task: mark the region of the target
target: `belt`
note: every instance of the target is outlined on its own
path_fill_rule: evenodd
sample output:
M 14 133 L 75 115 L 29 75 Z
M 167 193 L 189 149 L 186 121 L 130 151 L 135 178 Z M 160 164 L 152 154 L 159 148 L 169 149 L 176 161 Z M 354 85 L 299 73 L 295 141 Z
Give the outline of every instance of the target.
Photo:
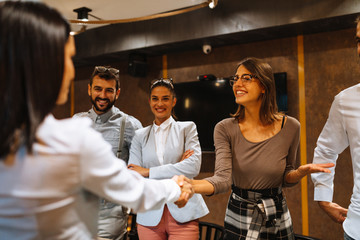
M 276 220 L 277 214 L 277 210 L 282 210 L 282 203 L 283 197 L 282 193 L 281 188 L 275 188 L 256 190 L 251 190 L 241 189 L 233 185 L 232 188 L 232 197 L 237 200 L 245 202 L 253 206 L 254 208 L 250 225 L 249 229 L 247 233 L 246 240 L 254 240 L 259 239 L 260 235 L 260 230 L 263 225 L 265 219 L 265 227 L 274 227 L 276 232 L 280 226 L 280 222 Z

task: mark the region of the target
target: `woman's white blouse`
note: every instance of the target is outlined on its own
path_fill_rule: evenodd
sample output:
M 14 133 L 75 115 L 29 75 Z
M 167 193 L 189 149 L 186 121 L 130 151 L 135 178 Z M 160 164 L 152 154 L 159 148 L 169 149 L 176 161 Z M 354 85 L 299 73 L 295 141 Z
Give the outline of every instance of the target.
M 159 126 L 155 124 L 155 122 L 154 121 L 153 125 L 155 140 L 156 153 L 159 161 L 162 166 L 164 162 L 164 156 L 165 146 L 168 134 L 169 134 L 170 126 L 172 122 L 175 122 L 173 118 L 170 115 L 170 118 L 169 118 L 160 125 Z
M 164 203 L 176 201 L 180 195 L 180 189 L 173 180 L 157 180 L 145 179 L 134 171 L 128 170 L 124 162 L 116 158 L 112 152 L 110 145 L 102 138 L 101 134 L 91 128 L 91 121 L 85 118 L 57 120 L 50 114 L 39 127 L 37 133 L 38 143 L 34 144 L 32 156 L 27 153 L 24 147 L 19 150 L 13 160 L 0 161 L 0 239 L 96 239 L 97 228 L 98 196 L 131 208 L 135 211 L 143 211 L 161 207 Z

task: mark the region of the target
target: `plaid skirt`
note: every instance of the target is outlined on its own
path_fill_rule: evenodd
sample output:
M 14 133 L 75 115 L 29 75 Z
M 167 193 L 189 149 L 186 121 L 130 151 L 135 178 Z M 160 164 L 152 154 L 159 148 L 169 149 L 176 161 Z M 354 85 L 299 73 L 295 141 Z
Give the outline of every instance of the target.
M 260 190 L 245 190 L 232 186 L 232 192 L 230 196 L 225 218 L 225 235 L 224 239 L 229 240 L 252 240 L 263 239 L 294 240 L 294 236 L 291 218 L 286 202 L 286 200 L 282 193 L 281 188 L 275 188 Z

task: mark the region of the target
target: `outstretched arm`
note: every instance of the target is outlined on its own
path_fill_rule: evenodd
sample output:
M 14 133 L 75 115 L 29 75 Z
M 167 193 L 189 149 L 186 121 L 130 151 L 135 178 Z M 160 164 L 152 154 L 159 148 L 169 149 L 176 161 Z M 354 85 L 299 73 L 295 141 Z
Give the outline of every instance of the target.
M 337 223 L 343 223 L 346 218 L 348 210 L 335 203 L 323 201 L 319 201 L 318 203 L 321 209 L 325 211 L 330 218 Z
M 329 168 L 333 167 L 336 165 L 333 163 L 325 163 L 321 164 L 308 164 L 300 166 L 298 169 L 291 171 L 286 175 L 285 179 L 287 183 L 295 183 L 299 181 L 305 176 L 312 173 L 322 172 L 327 173 L 331 173 L 331 171 Z
M 196 193 L 207 195 L 211 195 L 213 194 L 215 189 L 213 185 L 209 181 L 205 180 L 199 180 L 189 179 L 185 177 L 185 181 L 190 182 L 194 190 L 195 194 Z

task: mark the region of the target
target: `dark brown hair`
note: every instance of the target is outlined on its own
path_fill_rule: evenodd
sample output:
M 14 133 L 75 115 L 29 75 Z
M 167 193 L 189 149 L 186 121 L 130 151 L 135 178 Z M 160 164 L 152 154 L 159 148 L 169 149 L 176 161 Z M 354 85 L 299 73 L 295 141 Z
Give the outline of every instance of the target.
M 152 90 L 157 87 L 162 86 L 167 88 L 173 96 L 173 98 L 176 98 L 176 96 L 175 92 L 172 78 L 160 78 L 158 79 L 154 79 L 150 84 L 149 97 L 151 97 Z
M 264 88 L 265 92 L 261 96 L 262 100 L 259 115 L 261 122 L 266 125 L 273 123 L 277 118 L 278 111 L 276 101 L 276 91 L 274 77 L 273 72 L 271 67 L 268 63 L 256 58 L 250 57 L 244 59 L 238 64 L 237 69 L 241 66 L 244 66 L 252 74 L 256 76 L 260 83 Z M 239 105 L 236 113 L 231 115 L 236 118 L 240 121 L 244 119 L 245 113 L 245 109 L 243 105 Z
M 70 34 L 70 27 L 67 21 L 61 16 L 59 12 L 39 2 L 31 2 L 10 1 L 0 3 L 0 107 L 1 111 L 0 122 L 0 157 L 4 156 L 17 150 L 20 145 L 25 145 L 30 153 L 35 139 L 35 134 L 39 125 L 43 120 L 53 109 L 56 103 L 62 83 L 64 70 L 64 60 L 65 46 Z
M 117 91 L 120 87 L 119 72 L 119 70 L 114 68 L 113 68 L 109 66 L 96 66 L 95 65 L 94 70 L 90 78 L 90 86 L 92 86 L 93 80 L 94 77 L 97 76 L 102 79 L 109 80 L 115 80 L 116 82 L 116 89 Z M 100 68 L 98 67 L 106 69 L 103 71 L 99 71 L 98 68 Z
M 155 79 L 150 83 L 149 98 L 150 100 L 152 92 L 154 88 L 162 86 L 167 88 L 169 90 L 173 97 L 173 99 L 176 98 L 176 95 L 174 87 L 172 78 L 165 79 L 161 78 L 159 79 Z M 174 108 L 172 108 L 172 110 L 171 114 L 174 119 L 177 120 L 177 118 L 174 112 Z

